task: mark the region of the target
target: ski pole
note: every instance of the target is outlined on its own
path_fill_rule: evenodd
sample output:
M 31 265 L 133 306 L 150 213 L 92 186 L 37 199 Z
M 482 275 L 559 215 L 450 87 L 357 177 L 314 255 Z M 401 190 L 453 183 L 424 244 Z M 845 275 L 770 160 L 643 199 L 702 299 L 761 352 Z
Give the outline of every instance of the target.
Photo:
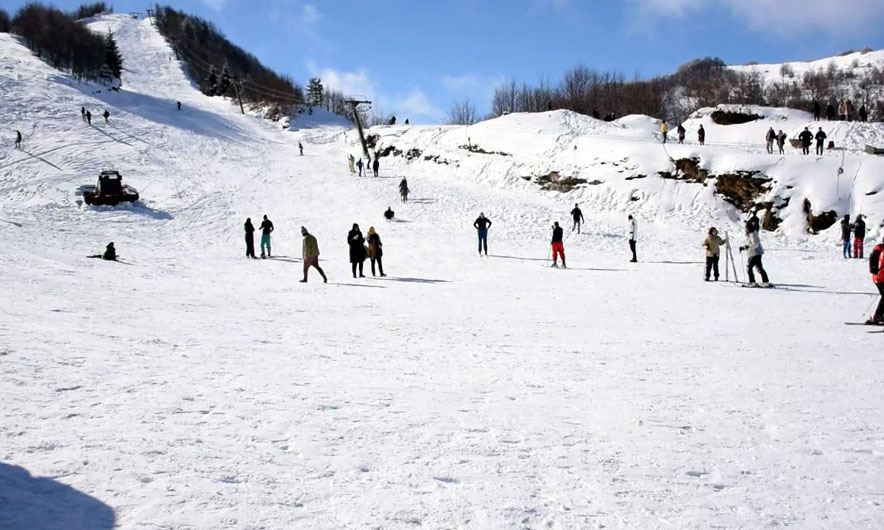
M 549 266 L 549 264 L 551 257 L 552 249 L 551 244 L 550 247 L 548 249 L 548 257 L 546 262 L 546 266 Z

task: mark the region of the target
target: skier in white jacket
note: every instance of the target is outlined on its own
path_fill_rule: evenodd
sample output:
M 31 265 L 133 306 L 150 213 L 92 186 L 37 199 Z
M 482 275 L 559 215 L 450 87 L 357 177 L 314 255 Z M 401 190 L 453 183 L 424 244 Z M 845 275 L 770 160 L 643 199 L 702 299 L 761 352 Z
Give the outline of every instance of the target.
M 762 256 L 764 251 L 760 241 L 758 230 L 747 229 L 747 241 L 745 245 L 739 248 L 741 251 L 746 249 L 749 259 L 747 267 L 747 271 L 749 282 L 748 286 L 753 287 L 757 287 L 760 285 L 756 284 L 753 269 L 757 267 L 762 279 L 761 287 L 771 287 L 767 274 L 762 265 Z
M 637 226 L 636 221 L 631 214 L 628 217 L 628 236 L 630 249 L 632 253 L 632 258 L 630 261 L 634 263 L 637 262 L 636 252 L 636 248 Z

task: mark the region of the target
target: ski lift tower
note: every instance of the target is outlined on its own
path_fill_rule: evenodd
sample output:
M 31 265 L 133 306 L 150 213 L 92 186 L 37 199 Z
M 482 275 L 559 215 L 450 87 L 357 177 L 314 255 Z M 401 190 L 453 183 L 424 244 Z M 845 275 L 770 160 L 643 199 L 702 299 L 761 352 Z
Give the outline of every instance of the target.
M 360 116 L 358 110 L 358 106 L 361 104 L 366 104 L 370 105 L 371 101 L 355 98 L 353 99 L 345 100 L 345 103 L 351 105 L 354 117 L 358 130 L 360 139 L 363 149 L 364 157 L 370 157 L 366 142 Z

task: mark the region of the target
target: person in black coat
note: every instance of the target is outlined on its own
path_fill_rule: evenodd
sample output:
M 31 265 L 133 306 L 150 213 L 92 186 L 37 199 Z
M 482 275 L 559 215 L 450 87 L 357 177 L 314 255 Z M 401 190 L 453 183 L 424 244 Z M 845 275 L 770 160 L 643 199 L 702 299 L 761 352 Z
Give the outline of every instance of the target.
M 352 267 L 353 277 L 357 278 L 357 268 L 358 266 L 359 277 L 364 278 L 363 269 L 364 261 L 366 257 L 365 240 L 359 228 L 358 224 L 354 223 L 352 229 L 348 234 L 347 240 L 349 247 L 350 262 Z
M 372 166 L 374 178 L 379 176 L 379 161 L 376 154 L 376 156 L 374 160 L 373 159 Z
M 394 211 L 388 205 L 388 209 L 384 212 L 384 218 L 389 221 L 394 219 L 394 215 L 395 215 Z
M 244 225 L 245 234 L 246 250 L 246 254 L 247 258 L 253 258 L 257 259 L 255 255 L 254 242 L 254 235 L 255 229 L 252 223 L 250 218 L 247 218 Z
M 814 100 L 812 104 L 812 109 L 814 117 L 814 121 L 819 121 L 820 119 L 821 106 L 819 102 L 815 100 Z
M 809 149 L 811 145 L 813 138 L 813 132 L 812 134 L 806 126 L 803 132 L 801 132 L 798 137 L 801 142 L 802 148 L 802 152 L 805 156 L 809 154 Z
M 816 155 L 824 155 L 824 143 L 827 136 L 820 126 L 815 136 L 816 142 Z
M 858 215 L 854 224 L 854 234 L 853 253 L 853 257 L 861 259 L 864 258 L 864 241 L 866 234 L 866 225 L 861 214 Z
M 826 118 L 829 122 L 830 121 L 834 120 L 836 112 L 834 105 L 831 102 L 827 105 L 826 110 Z

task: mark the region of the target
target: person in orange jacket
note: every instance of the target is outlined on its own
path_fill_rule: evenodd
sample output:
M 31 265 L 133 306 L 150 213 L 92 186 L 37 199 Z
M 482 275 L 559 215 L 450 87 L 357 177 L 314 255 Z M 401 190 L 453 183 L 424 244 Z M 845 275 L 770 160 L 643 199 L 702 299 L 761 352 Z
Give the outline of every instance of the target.
M 870 255 L 869 267 L 872 274 L 872 279 L 881 295 L 881 299 L 873 316 L 865 323 L 876 325 L 884 325 L 884 237 L 881 242 L 875 246 Z

